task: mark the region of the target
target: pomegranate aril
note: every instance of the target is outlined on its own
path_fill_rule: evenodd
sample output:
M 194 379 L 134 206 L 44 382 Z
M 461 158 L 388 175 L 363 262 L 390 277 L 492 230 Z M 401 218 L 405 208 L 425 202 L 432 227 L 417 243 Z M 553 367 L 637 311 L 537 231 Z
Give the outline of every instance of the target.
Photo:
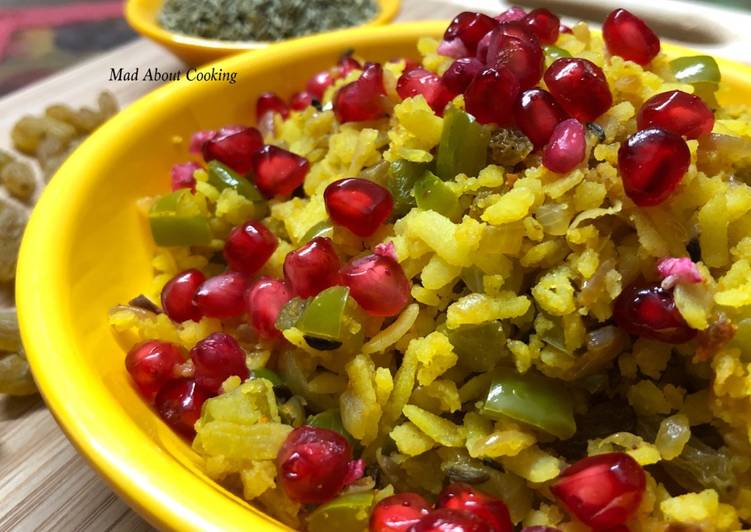
M 660 41 L 658 37 L 646 24 L 643 20 L 624 9 L 620 8 L 610 13 L 603 24 L 603 37 L 608 50 L 613 55 L 617 55 L 641 65 L 647 65 L 660 52 Z
M 298 187 L 302 185 L 310 167 L 308 159 L 273 145 L 265 145 L 253 154 L 252 163 L 253 181 L 262 194 L 268 198 L 277 197 L 286 197 L 292 194 Z
M 259 96 L 256 102 L 256 116 L 258 120 L 267 113 L 270 112 L 274 112 L 279 114 L 286 119 L 289 115 L 289 109 L 285 101 L 275 93 L 269 92 L 265 92 Z
M 561 122 L 555 127 L 548 144 L 543 149 L 543 165 L 550 170 L 557 173 L 567 173 L 583 162 L 586 150 L 586 133 L 584 125 L 572 117 Z
M 493 33 L 492 31 L 486 34 L 480 41 L 478 44 L 477 49 L 475 56 L 478 61 L 484 66 L 487 62 L 488 51 Z
M 246 354 L 234 337 L 222 332 L 216 332 L 197 342 L 190 353 L 195 369 L 195 381 L 203 388 L 213 393 L 218 392 L 223 382 L 231 376 L 237 376 L 244 380 L 249 376 L 249 371 L 246 365 Z
M 638 206 L 642 207 L 658 205 L 667 199 L 677 187 L 688 169 L 690 162 L 690 152 L 685 140 L 679 136 L 658 128 L 653 128 L 640 131 L 631 136 L 620 148 L 618 154 L 618 165 L 625 192 Z
M 369 180 L 361 178 L 349 178 L 333 182 L 324 190 L 324 201 L 331 220 L 336 224 L 344 226 L 357 236 L 364 237 L 372 236 L 391 214 L 393 207 L 393 199 L 391 193 L 385 188 Z
M 477 74 L 483 69 L 483 63 L 478 59 L 471 57 L 466 57 L 454 61 L 451 65 L 444 73 L 441 79 L 443 86 L 454 96 L 463 93 Z
M 194 301 L 202 313 L 207 317 L 223 319 L 239 316 L 244 312 L 244 293 L 247 287 L 245 277 L 237 272 L 229 272 L 209 278 L 199 287 L 194 296 Z
M 249 221 L 232 229 L 225 243 L 224 250 L 224 256 L 230 268 L 235 271 L 248 275 L 252 275 L 258 272 L 271 256 L 277 247 L 278 241 L 275 235 L 260 221 Z
M 380 119 L 386 115 L 384 102 L 386 95 L 383 80 L 383 71 L 380 64 L 367 63 L 363 72 L 358 80 L 345 85 L 338 90 L 333 99 L 333 105 L 336 118 L 341 123 Z
M 468 87 L 465 93 L 465 105 L 467 112 L 473 115 L 481 124 L 494 123 L 501 125 L 507 125 L 512 122 L 513 106 L 519 93 L 519 83 L 513 73 L 505 67 L 488 67 L 479 72 Z
M 353 298 L 367 313 L 378 316 L 393 316 L 399 313 L 409 302 L 411 288 L 410 283 L 398 262 L 389 257 L 372 254 L 352 261 L 343 267 L 341 271 L 343 285 L 350 287 L 350 294 Z
M 206 162 L 217 160 L 238 173 L 245 174 L 251 169 L 251 155 L 263 145 L 263 139 L 261 133 L 255 128 L 243 128 L 238 131 L 231 130 L 227 133 L 220 132 L 212 138 L 204 142 L 201 149 L 203 157 Z
M 715 119 L 712 112 L 702 99 L 697 96 L 677 90 L 673 90 L 655 95 L 646 101 L 642 106 L 637 115 L 637 125 L 639 129 L 646 129 L 656 127 L 690 139 L 695 139 L 712 131 Z
M 149 340 L 136 345 L 131 348 L 126 356 L 125 362 L 126 368 L 142 396 L 151 402 L 161 387 L 174 377 L 173 373 L 175 366 L 183 362 L 183 357 L 178 346 L 170 343 L 154 340 Z
M 157 394 L 154 402 L 155 408 L 160 417 L 174 430 L 183 436 L 190 437 L 195 435 L 194 423 L 199 419 L 203 403 L 210 398 L 210 394 L 191 379 L 180 379 L 167 382 Z
M 313 103 L 314 97 L 311 92 L 305 91 L 300 91 L 292 95 L 290 99 L 290 107 L 292 110 L 301 111 L 305 109 Z
M 486 61 L 497 68 L 502 67 L 508 68 L 518 80 L 521 89 L 526 89 L 535 86 L 543 76 L 544 68 L 544 53 L 536 39 L 529 36 L 517 36 L 504 33 L 509 28 L 514 26 L 509 24 L 499 26 L 493 33 L 491 37 Z
M 585 524 L 601 531 L 623 524 L 637 509 L 644 493 L 646 483 L 645 474 L 640 465 L 626 453 L 606 453 L 585 458 L 564 470 L 551 487 L 553 493 L 569 511 Z
M 316 237 L 300 248 L 287 254 L 283 267 L 286 282 L 294 294 L 303 298 L 312 297 L 325 289 L 338 284 L 340 280 L 339 273 L 341 262 L 335 251 L 332 241 L 326 237 Z
M 444 508 L 434 510 L 434 511 L 425 516 L 416 524 L 411 527 L 410 532 L 495 532 L 490 525 L 472 513 Z
M 284 282 L 273 278 L 261 277 L 248 290 L 246 294 L 246 307 L 249 325 L 256 331 L 261 338 L 269 339 L 282 336 L 280 331 L 274 326 L 281 310 L 292 297 L 292 294 Z
M 320 504 L 336 497 L 344 487 L 349 468 L 349 463 L 352 459 L 352 450 L 346 439 L 336 431 L 310 426 L 303 426 L 294 430 L 288 435 L 277 456 L 276 462 L 278 475 L 277 481 L 290 499 L 303 504 Z
M 564 24 L 560 24 L 559 29 L 559 34 L 564 33 L 568 34 L 572 34 L 573 33 L 572 29 L 568 26 Z
M 334 80 L 333 76 L 327 71 L 323 71 L 316 74 L 307 82 L 306 89 L 314 97 L 320 101 L 322 100 L 326 89 L 333 84 Z
M 186 163 L 172 165 L 171 174 L 171 189 L 174 191 L 184 188 L 188 188 L 194 193 L 196 181 L 193 175 L 195 171 L 201 168 L 196 162 L 188 162 Z
M 200 286 L 205 281 L 205 277 L 203 273 L 195 269 L 191 269 L 178 274 L 165 284 L 161 293 L 161 301 L 163 310 L 171 320 L 178 322 L 183 322 L 188 320 L 199 321 L 202 316 L 200 309 L 194 304 L 193 297 Z
M 338 77 L 342 78 L 347 76 L 348 74 L 354 70 L 358 70 L 362 69 L 362 65 L 348 53 L 342 56 L 339 60 L 337 64 L 337 69 Z
M 539 8 L 533 10 L 524 17 L 523 22 L 528 29 L 536 36 L 542 44 L 554 44 L 558 38 L 560 25 L 560 21 L 558 17 L 547 9 L 543 8 Z
M 446 89 L 439 76 L 434 73 L 421 68 L 415 68 L 401 75 L 397 83 L 396 90 L 399 95 L 402 99 L 406 99 L 422 93 L 426 101 L 433 111 L 440 116 L 448 103 L 457 93 L 453 94 Z
M 431 506 L 423 497 L 415 493 L 405 492 L 387 497 L 378 502 L 372 511 L 369 524 L 369 532 L 406 532 L 422 518 L 431 511 Z
M 478 44 L 483 37 L 497 26 L 498 22 L 489 16 L 475 12 L 462 12 L 454 18 L 444 34 L 444 40 L 450 41 L 456 38 L 461 40 L 471 55 L 474 55 Z
M 460 39 L 456 38 L 449 41 L 445 40 L 441 41 L 436 52 L 440 55 L 453 58 L 455 59 L 465 57 L 471 55 L 464 44 Z
M 474 514 L 488 524 L 494 532 L 513 532 L 514 529 L 506 505 L 501 501 L 484 494 L 478 491 L 469 485 L 461 483 L 454 483 L 443 489 L 436 502 L 436 508 L 446 508 L 468 512 Z
M 583 123 L 594 121 L 598 117 L 610 108 L 612 104 L 612 96 L 602 69 L 593 63 L 585 59 L 564 57 L 555 60 L 545 73 L 544 79 L 548 89 L 555 99 L 569 115 Z
M 625 288 L 613 303 L 613 314 L 616 324 L 629 334 L 673 344 L 683 343 L 695 338 L 697 331 L 688 325 L 676 306 L 672 290 L 663 289 L 659 283 L 651 284 L 642 281 L 638 281 Z
M 500 23 L 516 22 L 524 19 L 526 15 L 526 11 L 522 7 L 513 6 L 496 16 L 495 19 Z
M 540 88 L 534 88 L 523 92 L 519 98 L 514 108 L 514 116 L 517 126 L 532 142 L 536 148 L 542 147 L 547 143 L 555 128 L 558 124 L 567 118 L 566 114 L 550 93 Z
M 532 526 L 523 528 L 521 532 L 561 532 L 561 530 L 555 527 L 541 525 Z

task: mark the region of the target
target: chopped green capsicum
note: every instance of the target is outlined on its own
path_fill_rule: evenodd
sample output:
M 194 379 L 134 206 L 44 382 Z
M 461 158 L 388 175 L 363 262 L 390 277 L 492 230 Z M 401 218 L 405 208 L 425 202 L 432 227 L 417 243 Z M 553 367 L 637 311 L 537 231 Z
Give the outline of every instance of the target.
M 309 532 L 330 532 L 334 530 L 342 532 L 357 532 L 367 530 L 370 511 L 374 501 L 374 495 L 372 491 L 343 495 L 319 507 L 309 515 L 307 522 L 307 528 Z
M 557 46 L 553 45 L 548 45 L 544 47 L 545 61 L 547 67 L 553 62 L 558 59 L 562 57 L 571 57 L 571 54 L 566 50 Z
M 212 235 L 208 219 L 201 213 L 189 189 L 180 189 L 159 198 L 153 205 L 148 215 L 151 232 L 155 243 L 160 246 L 205 246 L 211 242 Z
M 339 410 L 333 409 L 329 409 L 308 417 L 305 424 L 310 426 L 332 430 L 339 433 L 345 437 L 353 446 L 357 446 L 357 441 L 350 435 L 343 425 Z
M 392 195 L 394 201 L 393 216 L 400 217 L 405 215 L 412 208 L 416 206 L 416 202 L 413 193 L 413 189 L 417 181 L 424 176 L 427 165 L 423 163 L 417 163 L 404 160 L 396 160 L 390 164 L 389 169 L 387 186 Z
M 528 373 L 519 375 L 514 369 L 499 368 L 494 374 L 481 414 L 491 417 L 507 417 L 530 425 L 561 439 L 567 439 L 577 431 L 573 413 L 573 404 L 569 393 L 559 381 L 537 374 Z
M 325 237 L 332 238 L 334 229 L 332 224 L 329 220 L 324 220 L 310 227 L 301 240 L 299 244 L 304 244 L 317 237 Z
M 715 59 L 710 56 L 689 56 L 678 58 L 670 62 L 670 66 L 676 81 L 693 85 L 695 94 L 700 97 L 711 107 L 716 107 L 717 103 L 715 95 L 721 80 L 721 73 L 718 65 Z
M 207 166 L 208 174 L 208 182 L 220 191 L 229 188 L 236 190 L 238 194 L 254 202 L 263 202 L 264 198 L 255 186 L 245 178 L 217 161 L 215 160 L 209 162 Z
M 476 325 L 465 325 L 455 329 L 448 329 L 447 332 L 449 340 L 453 346 L 455 351 L 459 357 L 458 364 L 462 367 L 477 372 L 488 371 L 496 367 L 499 361 L 508 355 L 506 344 L 506 334 L 500 321 L 490 321 Z
M 442 180 L 453 180 L 460 172 L 471 177 L 477 176 L 480 170 L 486 166 L 488 145 L 490 136 L 488 128 L 480 124 L 469 114 L 464 111 L 451 106 L 445 113 L 442 134 L 437 152 L 435 172 Z
M 324 350 L 335 349 L 341 345 L 344 332 L 343 328 L 344 316 L 349 296 L 349 288 L 341 286 L 333 286 L 321 292 L 313 298 L 302 313 L 296 325 L 303 334 L 308 344 L 315 348 Z
M 418 208 L 425 210 L 432 210 L 441 214 L 455 221 L 459 220 L 463 212 L 458 197 L 447 185 L 431 172 L 427 171 L 421 179 L 414 185 L 414 195 Z
M 279 314 L 275 323 L 275 327 L 280 331 L 283 331 L 296 325 L 305 309 L 310 302 L 310 299 L 303 299 L 298 297 L 294 297 L 283 307 Z
M 260 368 L 252 370 L 251 375 L 252 379 L 258 379 L 260 378 L 265 379 L 272 383 L 273 386 L 279 386 L 283 384 L 281 377 L 275 372 L 266 368 Z
M 469 289 L 471 291 L 477 293 L 484 293 L 484 279 L 483 281 L 484 273 L 476 266 L 471 266 L 463 269 L 460 276 L 462 280 Z

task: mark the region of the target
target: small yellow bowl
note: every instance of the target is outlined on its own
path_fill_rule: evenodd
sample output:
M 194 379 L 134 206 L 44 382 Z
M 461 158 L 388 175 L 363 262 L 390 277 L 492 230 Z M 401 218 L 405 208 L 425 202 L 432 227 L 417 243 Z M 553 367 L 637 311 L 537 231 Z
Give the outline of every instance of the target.
M 162 45 L 186 63 L 192 66 L 202 65 L 219 59 L 223 57 L 243 52 L 265 48 L 273 43 L 261 41 L 225 41 L 198 37 L 182 34 L 165 29 L 158 23 L 157 18 L 164 0 L 127 0 L 125 7 L 125 18 L 134 30 L 144 36 Z M 377 0 L 378 12 L 374 18 L 355 28 L 364 28 L 384 25 L 393 20 L 398 13 L 401 5 L 400 0 Z
M 109 483 L 130 504 L 158 528 L 184 531 L 281 530 L 285 527 L 209 479 L 201 470 L 199 458 L 185 441 L 175 435 L 134 391 L 124 367 L 125 354 L 115 341 L 106 321 L 109 308 L 140 293 L 151 281 L 153 248 L 147 226 L 136 209 L 136 199 L 168 191 L 170 165 L 186 159 L 187 140 L 195 130 L 213 128 L 251 116 L 256 97 L 268 89 L 287 95 L 302 86 L 309 76 L 333 63 L 344 48 L 352 48 L 368 60 L 381 61 L 400 56 L 416 56 L 416 42 L 421 35 L 440 37 L 447 23 L 427 22 L 357 29 L 277 44 L 263 52 L 227 58 L 213 67 L 238 72 L 236 84 L 179 81 L 164 86 L 125 109 L 96 132 L 66 161 L 44 192 L 30 220 L 20 252 L 16 293 L 21 331 L 33 373 L 46 402 L 71 441 Z M 751 99 L 751 67 L 719 60 L 728 89 L 722 103 L 738 103 Z M 666 45 L 663 49 L 672 56 L 692 55 L 696 52 Z

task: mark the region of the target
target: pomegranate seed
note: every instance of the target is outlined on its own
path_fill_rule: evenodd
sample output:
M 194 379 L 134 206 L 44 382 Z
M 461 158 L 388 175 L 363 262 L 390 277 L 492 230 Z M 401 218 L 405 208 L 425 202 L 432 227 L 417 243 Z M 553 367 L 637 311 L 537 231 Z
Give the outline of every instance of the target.
M 343 78 L 345 77 L 354 70 L 362 70 L 362 65 L 355 59 L 349 54 L 345 54 L 338 60 L 337 67 L 338 77 Z
M 701 98 L 678 90 L 674 90 L 655 95 L 647 100 L 642 106 L 637 116 L 637 124 L 639 129 L 646 129 L 656 127 L 691 139 L 695 139 L 703 135 L 711 133 L 714 125 L 714 115 Z
M 293 296 L 285 283 L 277 279 L 262 277 L 256 281 L 246 293 L 246 306 L 249 325 L 263 338 L 269 339 L 282 336 L 275 324 L 281 310 Z
M 516 24 L 502 24 L 491 34 L 487 57 L 487 62 L 497 68 L 503 66 L 509 69 L 517 79 L 522 90 L 535 86 L 543 76 L 544 68 L 544 53 L 536 38 L 523 30 L 519 30 Z
M 410 530 L 410 532 L 494 532 L 490 525 L 474 514 L 467 512 L 445 508 L 441 508 L 434 511 L 425 516 L 416 524 Z
M 312 105 L 314 97 L 311 92 L 305 91 L 301 91 L 293 94 L 290 99 L 290 108 L 293 110 L 300 111 L 305 110 L 308 106 Z
M 383 81 L 383 71 L 380 64 L 369 63 L 365 65 L 364 70 L 359 79 L 340 88 L 335 95 L 333 102 L 334 110 L 337 120 L 341 123 L 360 121 L 374 120 L 385 116 L 384 100 L 386 94 Z
M 478 44 L 477 49 L 475 56 L 484 66 L 487 62 L 487 57 L 493 31 L 486 33 Z
M 467 57 L 455 60 L 442 76 L 441 80 L 444 87 L 453 95 L 463 94 L 473 79 L 483 68 L 483 64 L 479 59 Z
M 191 379 L 178 379 L 166 383 L 157 394 L 154 401 L 155 407 L 160 417 L 174 430 L 180 434 L 192 438 L 195 434 L 194 424 L 199 419 L 203 403 L 210 397 L 208 393 L 200 387 Z
M 343 267 L 341 272 L 343 284 L 350 288 L 350 295 L 367 313 L 378 316 L 393 316 L 399 313 L 409 302 L 411 289 L 410 283 L 398 262 L 389 257 L 380 256 L 373 254 L 352 261 Z
M 349 178 L 333 182 L 324 190 L 324 201 L 331 220 L 336 224 L 344 226 L 357 236 L 364 237 L 372 236 L 390 215 L 393 209 L 393 199 L 390 192 L 385 188 L 369 180 L 361 178 Z
M 256 102 L 256 117 L 259 119 L 268 112 L 274 112 L 279 114 L 286 119 L 289 115 L 289 108 L 282 98 L 272 92 L 265 92 L 259 96 Z
M 554 44 L 558 38 L 560 25 L 560 21 L 558 17 L 547 9 L 542 8 L 532 10 L 524 19 L 523 22 L 528 29 L 536 36 L 542 44 Z
M 248 275 L 252 275 L 258 272 L 268 260 L 276 249 L 278 244 L 276 236 L 260 221 L 249 221 L 232 229 L 225 243 L 224 250 L 224 256 L 232 270 Z
M 162 308 L 170 319 L 177 322 L 183 322 L 188 320 L 199 321 L 202 316 L 200 309 L 196 306 L 193 300 L 194 295 L 200 286 L 205 280 L 203 273 L 195 269 L 190 269 L 178 274 L 165 284 L 161 293 Z
M 454 18 L 444 34 L 444 40 L 450 41 L 456 38 L 460 39 L 464 44 L 470 54 L 474 56 L 478 44 L 483 37 L 497 26 L 499 22 L 488 16 L 480 13 L 472 12 L 462 12 Z
M 240 174 L 245 174 L 251 169 L 251 155 L 263 145 L 263 140 L 260 132 L 255 128 L 243 128 L 238 131 L 232 131 L 223 134 L 222 131 L 202 144 L 202 153 L 205 161 L 217 160 Z
M 568 114 L 583 123 L 591 122 L 610 108 L 612 104 L 612 96 L 603 72 L 597 65 L 585 59 L 562 57 L 553 62 L 544 75 L 545 82 L 550 92 Z
M 306 88 L 307 92 L 311 93 L 314 97 L 320 101 L 322 100 L 326 89 L 333 84 L 334 80 L 333 76 L 327 71 L 322 71 L 313 76 L 307 83 Z
M 183 357 L 178 346 L 170 343 L 154 340 L 149 340 L 133 346 L 126 355 L 125 364 L 128 371 L 142 396 L 151 402 L 164 383 L 172 379 L 175 366 L 183 362 Z
M 223 382 L 231 376 L 238 376 L 244 381 L 249 375 L 249 371 L 246 365 L 246 354 L 234 337 L 222 332 L 215 332 L 197 343 L 190 352 L 190 356 L 193 362 L 195 370 L 195 380 L 202 387 L 211 392 L 218 392 Z
M 553 527 L 546 526 L 540 525 L 528 527 L 523 528 L 521 532 L 561 532 L 561 530 L 557 528 Z
M 624 9 L 616 9 L 610 13 L 603 24 L 603 37 L 610 54 L 617 55 L 641 65 L 647 65 L 660 52 L 660 41 L 658 37 L 646 24 L 643 20 Z
M 676 306 L 672 290 L 664 290 L 659 283 L 649 284 L 643 281 L 638 281 L 624 288 L 614 302 L 613 315 L 618 326 L 632 335 L 674 344 L 685 343 L 693 338 L 698 333 L 688 325 Z
M 436 508 L 447 508 L 472 513 L 487 523 L 494 532 L 513 532 L 514 529 L 506 505 L 501 501 L 486 495 L 466 484 L 455 483 L 446 487 L 439 496 L 436 503 Z
M 255 186 L 268 198 L 277 197 L 286 197 L 292 194 L 296 189 L 302 185 L 310 167 L 307 159 L 277 146 L 271 145 L 265 145 L 252 155 L 252 168 Z
M 572 170 L 584 161 L 586 147 L 585 128 L 578 120 L 571 118 L 559 123 L 555 128 L 548 143 L 543 150 L 543 165 L 550 170 L 557 173 L 566 173 Z
M 431 510 L 429 503 L 421 496 L 415 493 L 405 492 L 384 498 L 373 508 L 370 519 L 369 532 L 406 532 Z
M 461 39 L 456 38 L 450 41 L 442 40 L 440 43 L 437 50 L 437 54 L 456 59 L 469 56 L 470 54 Z
M 654 128 L 640 131 L 631 136 L 620 148 L 618 154 L 618 165 L 626 194 L 640 207 L 652 206 L 663 203 L 678 186 L 690 164 L 690 152 L 685 140 L 679 136 L 661 129 Z
M 488 67 L 479 72 L 470 84 L 465 93 L 465 105 L 467 112 L 471 114 L 481 123 L 495 123 L 501 125 L 508 125 L 512 120 L 512 111 L 513 105 L 519 93 L 519 83 L 514 75 L 507 67 Z
M 515 22 L 523 20 L 526 16 L 526 11 L 522 8 L 514 6 L 499 14 L 494 18 L 500 23 Z
M 207 279 L 198 289 L 194 296 L 194 301 L 202 313 L 208 317 L 221 319 L 239 316 L 244 312 L 244 302 L 243 297 L 247 284 L 243 275 L 236 272 L 228 272 Z
M 555 100 L 551 94 L 541 88 L 534 88 L 523 92 L 519 98 L 514 108 L 514 117 L 519 128 L 532 142 L 538 148 L 543 146 L 547 143 L 555 128 L 558 124 L 567 118 L 566 114 Z
M 420 63 L 410 58 L 405 58 L 404 61 L 405 65 L 403 70 L 402 73 L 408 72 L 410 70 L 420 67 Z
M 646 482 L 644 471 L 636 461 L 626 453 L 608 453 L 585 458 L 565 469 L 551 487 L 553 494 L 561 500 L 568 510 L 584 523 L 599 530 L 608 529 L 624 523 L 637 508 L 644 492 Z
M 186 163 L 172 165 L 171 174 L 171 189 L 174 191 L 184 188 L 188 188 L 194 193 L 196 181 L 193 175 L 195 171 L 201 168 L 196 162 L 188 162 Z
M 559 34 L 564 33 L 571 34 L 573 33 L 572 29 L 568 26 L 564 24 L 560 24 L 559 29 Z
M 287 254 L 283 265 L 285 279 L 293 293 L 300 297 L 305 298 L 313 296 L 325 289 L 338 284 L 340 280 L 339 273 L 341 262 L 335 251 L 332 241 L 326 237 L 316 237 L 300 248 Z
M 402 99 L 406 99 L 421 94 L 424 96 L 427 103 L 437 115 L 442 116 L 445 107 L 452 98 L 458 93 L 452 94 L 447 90 L 440 77 L 434 73 L 419 67 L 402 74 L 398 80 L 396 88 L 397 92 Z
M 277 456 L 278 482 L 292 500 L 305 504 L 320 504 L 334 498 L 343 489 L 348 471 L 348 465 L 352 458 L 352 450 L 346 439 L 336 431 L 310 426 L 303 426 L 294 430 L 288 435 Z

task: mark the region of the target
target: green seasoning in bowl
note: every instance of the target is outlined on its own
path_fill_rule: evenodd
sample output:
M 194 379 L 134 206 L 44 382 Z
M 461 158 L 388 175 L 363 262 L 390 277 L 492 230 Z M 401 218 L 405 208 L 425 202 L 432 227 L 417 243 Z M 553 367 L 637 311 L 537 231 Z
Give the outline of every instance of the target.
M 375 0 L 167 0 L 158 17 L 159 24 L 168 30 L 205 38 L 229 41 L 274 41 L 359 25 L 373 18 L 378 10 Z

